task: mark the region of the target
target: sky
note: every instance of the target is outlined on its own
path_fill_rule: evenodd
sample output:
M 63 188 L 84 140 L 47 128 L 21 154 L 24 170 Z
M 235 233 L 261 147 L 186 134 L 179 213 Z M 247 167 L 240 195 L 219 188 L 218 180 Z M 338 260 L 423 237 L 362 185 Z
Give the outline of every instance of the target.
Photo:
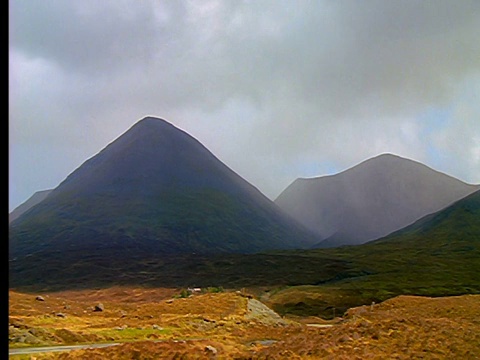
M 39 190 L 55 188 L 73 171 L 145 116 L 155 116 L 165 119 L 196 138 L 223 162 L 273 200 L 296 178 L 329 175 L 342 171 L 381 153 L 391 153 L 417 161 L 469 183 L 480 183 L 480 1 L 454 0 L 390 1 L 378 0 L 261 0 L 251 1 L 229 0 L 142 0 L 76 0 L 9 0 L 9 212 Z

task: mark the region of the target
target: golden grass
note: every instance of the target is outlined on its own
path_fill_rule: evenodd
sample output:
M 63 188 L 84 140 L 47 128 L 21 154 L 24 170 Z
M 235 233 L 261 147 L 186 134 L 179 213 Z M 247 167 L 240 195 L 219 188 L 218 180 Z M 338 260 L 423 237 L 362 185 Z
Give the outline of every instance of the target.
M 215 348 L 217 359 L 410 359 L 418 358 L 441 359 L 480 359 L 480 295 L 472 295 L 438 298 L 410 296 L 400 296 L 372 306 L 364 306 L 348 310 L 344 319 L 337 319 L 332 328 L 307 327 L 307 322 L 328 323 L 316 317 L 300 319 L 285 326 L 264 324 L 246 317 L 248 298 L 235 292 L 196 295 L 186 299 L 173 299 L 174 290 L 168 289 L 115 288 L 85 292 L 70 292 L 43 294 L 45 302 L 35 301 L 35 294 L 26 294 L 9 291 L 9 318 L 12 332 L 33 331 L 45 344 L 114 341 L 129 341 L 121 345 L 109 348 L 71 351 L 67 353 L 35 354 L 31 357 L 37 359 L 205 359 L 215 358 L 208 347 Z M 103 312 L 93 312 L 93 306 L 100 301 L 106 306 Z M 55 317 L 52 312 L 62 311 L 66 318 Z M 11 357 L 11 359 L 26 359 L 30 357 Z

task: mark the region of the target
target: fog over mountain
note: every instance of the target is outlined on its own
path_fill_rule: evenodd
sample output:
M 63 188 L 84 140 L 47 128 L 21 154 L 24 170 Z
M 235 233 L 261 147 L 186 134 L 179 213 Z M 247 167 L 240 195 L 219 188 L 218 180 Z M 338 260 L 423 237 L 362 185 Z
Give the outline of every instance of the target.
M 10 257 L 23 256 L 34 252 L 57 253 L 80 251 L 86 256 L 90 253 L 104 251 L 106 256 L 129 256 L 132 252 L 165 253 L 210 253 L 233 252 L 246 253 L 269 249 L 306 247 L 319 240 L 295 221 L 287 216 L 270 200 L 220 161 L 196 139 L 162 119 L 148 117 L 143 119 L 68 176 L 48 197 L 11 223 L 10 230 Z
M 319 245 L 323 247 L 362 243 L 379 238 L 408 225 L 426 215 L 437 211 L 479 189 L 479 185 L 471 185 L 414 161 L 390 154 L 383 154 L 374 158 L 369 159 L 345 171 L 335 175 L 307 179 L 299 178 L 284 190 L 275 201 L 277 205 L 324 239 Z
M 419 237 L 423 243 L 422 246 L 426 247 L 430 246 L 431 251 L 435 248 L 436 252 L 442 251 L 448 254 L 455 247 L 457 252 L 461 251 L 467 253 L 470 251 L 472 256 L 474 250 L 472 246 L 478 244 L 480 239 L 480 190 L 477 190 L 470 194 L 437 212 L 427 215 L 407 226 L 382 238 L 369 242 L 369 245 L 382 244 L 395 242 L 404 246 L 414 246 Z

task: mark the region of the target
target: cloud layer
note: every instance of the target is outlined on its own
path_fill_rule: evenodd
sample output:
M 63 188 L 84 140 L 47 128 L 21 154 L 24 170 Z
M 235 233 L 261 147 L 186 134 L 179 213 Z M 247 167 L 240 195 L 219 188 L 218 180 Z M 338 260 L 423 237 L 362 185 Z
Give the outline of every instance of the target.
M 416 160 L 468 182 L 480 182 L 480 20 L 480 2 L 472 1 L 315 1 L 101 1 L 68 2 L 56 0 L 38 2 L 10 1 L 9 66 L 10 210 L 38 190 L 55 187 L 72 171 L 145 115 L 163 117 L 193 135 L 236 171 L 273 199 L 296 177 L 322 175 L 343 170 L 379 153 L 390 152 Z

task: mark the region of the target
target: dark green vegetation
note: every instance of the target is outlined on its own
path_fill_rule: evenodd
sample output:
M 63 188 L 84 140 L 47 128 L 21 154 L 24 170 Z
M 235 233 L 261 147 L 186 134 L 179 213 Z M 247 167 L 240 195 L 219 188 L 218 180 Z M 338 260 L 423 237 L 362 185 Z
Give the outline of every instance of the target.
M 145 255 L 157 258 L 166 254 L 219 253 L 249 253 L 274 249 L 306 248 L 320 239 L 280 211 L 276 205 L 225 165 L 193 137 L 162 120 L 146 117 L 72 173 L 41 202 L 27 211 L 12 223 L 9 230 L 10 259 L 23 259 L 28 256 L 39 257 L 44 264 L 58 257 L 69 259 L 82 255 L 81 261 L 95 263 L 97 257 L 102 264 L 105 258 L 123 265 L 132 255 L 142 259 Z
M 218 255 L 214 256 L 180 255 L 159 257 L 147 252 L 134 252 L 128 260 L 116 256 L 114 249 L 110 257 L 92 253 L 87 256 L 77 252 L 33 254 L 20 260 L 11 261 L 10 286 L 25 290 L 58 290 L 68 288 L 107 287 L 113 285 L 137 285 L 170 287 L 207 286 L 229 288 L 247 287 L 255 291 L 276 310 L 282 314 L 319 315 L 326 317 L 341 313 L 350 307 L 382 301 L 400 294 L 439 296 L 480 293 L 480 190 L 443 210 L 420 220 L 412 225 L 383 239 L 362 245 L 327 249 L 284 251 L 246 255 Z

